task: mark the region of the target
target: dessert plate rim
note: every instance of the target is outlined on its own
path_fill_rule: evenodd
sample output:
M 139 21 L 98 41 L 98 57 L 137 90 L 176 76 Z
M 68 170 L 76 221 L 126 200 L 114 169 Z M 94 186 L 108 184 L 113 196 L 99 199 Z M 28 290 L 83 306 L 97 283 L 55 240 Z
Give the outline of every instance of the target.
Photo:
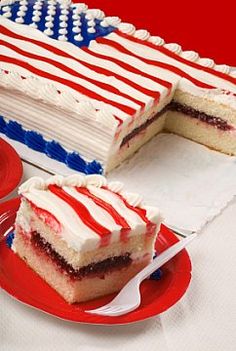
M 28 306 L 50 315 L 66 321 L 86 324 L 103 325 L 120 325 L 139 322 L 157 315 L 165 311 L 175 304 L 185 293 L 189 285 L 191 278 L 191 262 L 188 253 L 184 250 L 163 266 L 163 275 L 161 279 L 156 281 L 152 280 L 147 280 L 142 283 L 141 290 L 143 296 L 141 306 L 134 311 L 122 316 L 116 317 L 109 317 L 94 315 L 84 312 L 86 310 L 96 308 L 109 302 L 116 294 L 113 294 L 84 303 L 70 305 L 63 300 L 58 294 L 33 271 L 10 249 L 7 247 L 5 233 L 13 226 L 14 218 L 12 214 L 16 213 L 20 203 L 20 198 L 15 198 L 0 204 L 0 225 L 2 216 L 4 217 L 5 225 L 0 226 L 0 287 L 4 290 L 13 298 Z M 162 225 L 156 244 L 157 251 L 162 251 L 179 240 L 168 228 Z M 23 275 L 26 279 L 21 279 Z
M 22 177 L 23 171 L 22 161 L 21 161 L 20 157 L 14 148 L 8 143 L 0 137 L 0 166 L 1 170 L 0 179 L 0 199 L 5 197 L 15 189 L 19 183 Z

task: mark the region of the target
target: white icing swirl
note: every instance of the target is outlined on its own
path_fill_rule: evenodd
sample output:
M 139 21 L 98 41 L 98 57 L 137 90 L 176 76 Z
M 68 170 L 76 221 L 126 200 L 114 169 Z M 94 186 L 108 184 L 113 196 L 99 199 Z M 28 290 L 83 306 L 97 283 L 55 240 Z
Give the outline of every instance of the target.
M 118 28 L 121 32 L 129 35 L 133 35 L 134 34 L 136 30 L 135 26 L 129 23 L 120 23 L 118 26 Z
M 103 19 L 100 23 L 101 26 L 105 28 L 109 26 L 108 21 L 107 23 L 106 19 L 107 18 Z
M 121 21 L 119 17 L 113 16 L 109 16 L 111 17 L 105 17 L 106 21 L 109 25 L 114 27 L 118 27 L 118 25 L 119 25 Z
M 121 192 L 121 194 L 130 205 L 136 207 L 141 207 L 143 198 L 142 197 L 142 196 L 136 193 Z
M 176 43 L 167 43 L 169 44 L 165 44 L 164 47 L 174 53 L 178 55 L 182 52 L 182 49 L 180 45 Z
M 208 58 L 201 58 L 196 62 L 199 64 L 205 67 L 212 68 L 213 68 L 215 64 L 213 60 Z
M 95 186 L 99 188 L 100 188 L 107 185 L 107 181 L 106 178 L 100 175 L 90 175 L 86 176 L 86 185 L 88 186 L 90 185 Z
M 75 41 L 83 41 L 83 39 L 82 35 L 78 32 L 80 34 L 75 35 L 74 38 Z
M 71 7 L 73 7 L 75 13 L 80 14 L 78 13 L 83 13 L 87 11 L 88 7 L 85 3 L 79 3 L 77 4 L 72 4 Z
M 18 190 L 18 193 L 21 194 L 31 191 L 33 189 L 44 190 L 46 188 L 46 184 L 44 180 L 40 177 L 32 177 L 21 185 Z
M 84 175 L 74 174 L 67 177 L 64 177 L 60 175 L 56 175 L 49 178 L 45 181 L 40 177 L 33 177 L 28 180 L 19 187 L 19 194 L 22 194 L 32 190 L 32 189 L 45 190 L 46 190 L 49 185 L 56 185 L 60 187 L 69 186 L 76 186 L 81 187 L 94 186 L 100 188 L 107 185 L 107 181 L 106 178 L 100 175 Z M 117 183 L 121 184 L 122 183 L 116 182 Z
M 199 54 L 197 52 L 193 51 L 183 51 L 180 56 L 192 62 L 197 62 L 195 61 L 199 60 Z
M 48 187 L 50 185 L 56 185 L 60 187 L 64 186 L 65 184 L 66 186 L 65 182 L 65 178 L 63 176 L 59 175 L 54 175 L 56 176 L 53 176 L 49 178 L 45 181 L 45 186 Z
M 70 0 L 57 0 L 58 3 L 62 5 L 60 6 L 65 6 L 66 7 L 70 5 L 72 1 Z
M 113 192 L 117 193 L 121 192 L 124 186 L 125 185 L 121 182 L 117 181 L 112 181 L 114 182 L 109 182 L 107 186 L 109 190 L 113 191 Z
M 144 41 L 149 39 L 150 38 L 150 34 L 147 30 L 139 29 L 141 30 L 136 30 L 133 36 L 136 38 L 141 39 L 139 40 L 144 40 Z
M 229 74 L 230 72 L 230 67 L 227 65 L 224 64 L 220 65 L 215 65 L 214 68 L 215 70 L 221 72 L 225 74 Z
M 104 12 L 99 9 L 89 9 L 88 11 L 87 9 L 87 14 L 91 15 L 93 17 L 91 18 L 102 20 L 105 16 Z
M 17 0 L 1 0 L 0 3 L 0 8 L 4 6 L 6 6 L 14 4 L 16 1 Z
M 142 206 L 142 207 L 146 212 L 146 217 L 152 222 L 162 221 L 161 217 L 162 217 L 156 207 L 148 206 Z
M 150 42 L 154 44 L 155 45 L 159 46 L 163 46 L 165 43 L 164 39 L 158 36 L 150 36 L 148 40 Z
M 65 181 L 67 183 L 64 185 L 68 186 L 70 186 L 85 187 L 86 185 L 86 180 L 85 176 L 77 174 L 73 174 L 73 175 L 68 176 Z

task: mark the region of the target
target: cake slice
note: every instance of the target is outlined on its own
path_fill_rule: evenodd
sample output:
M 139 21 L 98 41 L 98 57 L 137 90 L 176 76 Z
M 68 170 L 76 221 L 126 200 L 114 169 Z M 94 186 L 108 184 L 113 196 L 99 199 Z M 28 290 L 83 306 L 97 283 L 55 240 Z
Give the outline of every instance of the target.
M 66 178 L 59 176 L 50 177 L 46 182 L 36 176 L 30 179 L 20 187 L 21 203 L 15 222 L 15 237 L 13 243 L 14 250 L 21 258 L 69 303 L 85 301 L 114 292 L 119 291 L 132 277 L 149 263 L 153 256 L 154 246 L 161 222 L 161 217 L 157 208 L 144 206 L 141 197 L 136 194 L 123 192 L 123 185 L 117 181 L 108 183 L 104 177 L 98 175 L 88 176 L 73 175 Z

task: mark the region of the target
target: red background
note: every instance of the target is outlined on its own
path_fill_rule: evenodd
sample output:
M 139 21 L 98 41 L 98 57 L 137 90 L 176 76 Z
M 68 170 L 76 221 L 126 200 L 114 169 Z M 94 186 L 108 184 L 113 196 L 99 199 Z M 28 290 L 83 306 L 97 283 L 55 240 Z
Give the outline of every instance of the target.
M 175 0 L 177 1 L 159 0 L 85 0 L 83 1 L 88 4 L 90 8 L 101 8 L 107 15 L 118 16 L 125 22 L 133 23 L 137 29 L 148 29 L 152 35 L 159 35 L 167 42 L 175 42 L 181 45 L 184 50 L 193 50 L 198 52 L 201 57 L 206 57 L 213 58 L 217 64 L 226 63 L 236 67 L 236 42 L 235 38 L 236 30 L 236 1 L 213 1 L 209 0 L 187 1 Z

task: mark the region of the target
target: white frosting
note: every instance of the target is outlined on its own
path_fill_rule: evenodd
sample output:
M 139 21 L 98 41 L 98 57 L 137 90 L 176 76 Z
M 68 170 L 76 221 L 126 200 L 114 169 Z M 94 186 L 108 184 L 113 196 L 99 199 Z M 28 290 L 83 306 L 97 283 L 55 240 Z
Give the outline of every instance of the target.
M 208 89 L 198 88 L 193 84 L 192 84 L 187 80 L 183 78 L 183 79 L 180 80 L 178 87 L 181 91 L 184 91 L 189 93 L 195 96 L 201 97 L 210 101 L 214 101 L 217 103 L 229 106 L 235 110 L 236 110 L 236 100 L 235 96 L 231 93 L 230 92 L 219 89 Z
M 134 34 L 134 38 L 135 37 L 141 40 L 148 40 L 150 37 L 150 33 L 146 30 L 136 30 Z
M 182 52 L 181 52 L 180 56 L 190 61 L 195 62 L 199 60 L 199 54 L 197 52 L 193 51 L 184 51 Z
M 236 93 L 236 84 L 217 76 L 213 73 L 209 73 L 200 69 L 201 68 L 195 68 L 172 57 L 160 51 L 142 44 L 142 43 L 138 44 L 120 36 L 114 32 L 109 34 L 106 38 L 114 41 L 122 45 L 132 53 L 139 57 L 169 64 L 181 69 L 190 75 L 194 78 L 207 84 L 212 85 L 218 88 L 228 90 Z M 210 59 L 200 59 L 196 62 L 201 65 L 207 67 L 214 67 L 214 61 Z M 165 70 L 165 77 L 168 81 L 169 70 Z M 158 76 L 162 72 L 162 68 L 158 68 Z
M 52 177 L 45 181 L 38 177 L 34 177 L 25 182 L 19 189 L 20 194 L 39 208 L 45 210 L 53 215 L 61 225 L 61 230 L 60 234 L 63 240 L 67 242 L 68 246 L 76 250 L 81 251 L 92 250 L 99 246 L 100 236 L 83 221 L 83 214 L 77 214 L 74 210 L 68 203 L 57 196 L 48 189 L 49 184 L 54 184 L 60 187 L 72 198 L 85 206 L 95 221 L 111 232 L 111 242 L 116 242 L 120 240 L 121 226 L 117 225 L 111 213 L 95 203 L 92 199 L 76 190 L 75 187 L 87 187 L 90 193 L 102 200 L 114 208 L 116 212 L 126 220 L 131 229 L 129 235 L 145 234 L 147 228 L 146 224 L 136 212 L 126 206 L 122 198 L 111 191 L 101 187 L 108 186 L 109 190 L 114 186 L 114 182 L 109 185 L 104 177 L 95 175 L 87 176 L 77 175 L 73 175 L 68 177 L 56 176 Z M 153 219 L 153 223 L 160 224 L 159 210 L 153 208 L 147 212 L 147 216 Z M 127 194 L 126 195 L 135 208 L 137 202 L 140 206 L 140 196 L 135 194 Z M 22 220 L 25 214 L 21 213 L 17 218 L 29 233 L 30 228 L 24 224 Z M 118 188 L 122 186 L 117 182 Z
M 182 49 L 180 45 L 175 43 L 167 43 L 169 44 L 165 44 L 164 47 L 169 50 L 173 52 L 178 55 L 182 52 Z
M 223 65 L 215 65 L 214 68 L 215 70 L 221 72 L 225 74 L 229 74 L 230 72 L 230 67 L 227 65 L 221 64 Z
M 112 191 L 118 193 L 122 191 L 123 187 L 124 186 L 122 182 L 116 181 L 112 181 L 114 182 L 108 182 L 110 183 L 106 186 Z
M 234 70 L 230 72 L 230 75 L 235 78 L 236 78 L 236 70 Z
M 106 23 L 108 23 L 108 25 L 112 26 L 117 27 L 121 21 L 119 17 L 113 16 L 108 16 L 110 17 L 105 17 Z
M 143 209 L 146 210 L 146 217 L 152 222 L 157 223 L 163 219 L 160 218 L 162 218 L 159 212 L 158 212 L 156 207 L 148 206 L 142 206 Z
M 1 0 L 0 3 L 0 7 L 7 6 L 15 3 L 17 0 Z
M 206 58 L 200 58 L 198 53 L 193 51 L 182 51 L 182 47 L 178 44 L 174 43 L 167 43 L 166 45 L 164 39 L 158 36 L 151 36 L 150 33 L 145 30 L 138 30 L 131 24 L 122 22 L 118 25 L 118 29 L 123 33 L 133 36 L 142 40 L 146 40 L 158 46 L 164 46 L 169 50 L 192 62 L 196 62 L 203 66 L 211 68 L 226 74 L 230 74 L 230 67 L 227 65 L 216 65 L 212 59 Z
M 198 63 L 203 66 L 205 67 L 212 68 L 213 68 L 215 64 L 213 60 L 208 58 L 199 58 Z
M 122 23 L 124 22 L 120 23 L 118 26 L 118 29 L 122 32 L 126 34 L 132 35 L 134 34 L 136 30 L 135 26 L 129 23 Z
M 99 9 L 88 9 L 86 12 L 86 18 L 90 18 L 102 20 L 105 16 L 104 12 Z
M 143 199 L 141 195 L 134 193 L 123 192 L 121 193 L 122 195 L 127 201 L 131 206 L 137 207 L 141 207 Z
M 163 46 L 165 43 L 164 39 L 158 36 L 150 36 L 148 39 L 148 41 L 154 44 L 155 45 L 159 46 Z

